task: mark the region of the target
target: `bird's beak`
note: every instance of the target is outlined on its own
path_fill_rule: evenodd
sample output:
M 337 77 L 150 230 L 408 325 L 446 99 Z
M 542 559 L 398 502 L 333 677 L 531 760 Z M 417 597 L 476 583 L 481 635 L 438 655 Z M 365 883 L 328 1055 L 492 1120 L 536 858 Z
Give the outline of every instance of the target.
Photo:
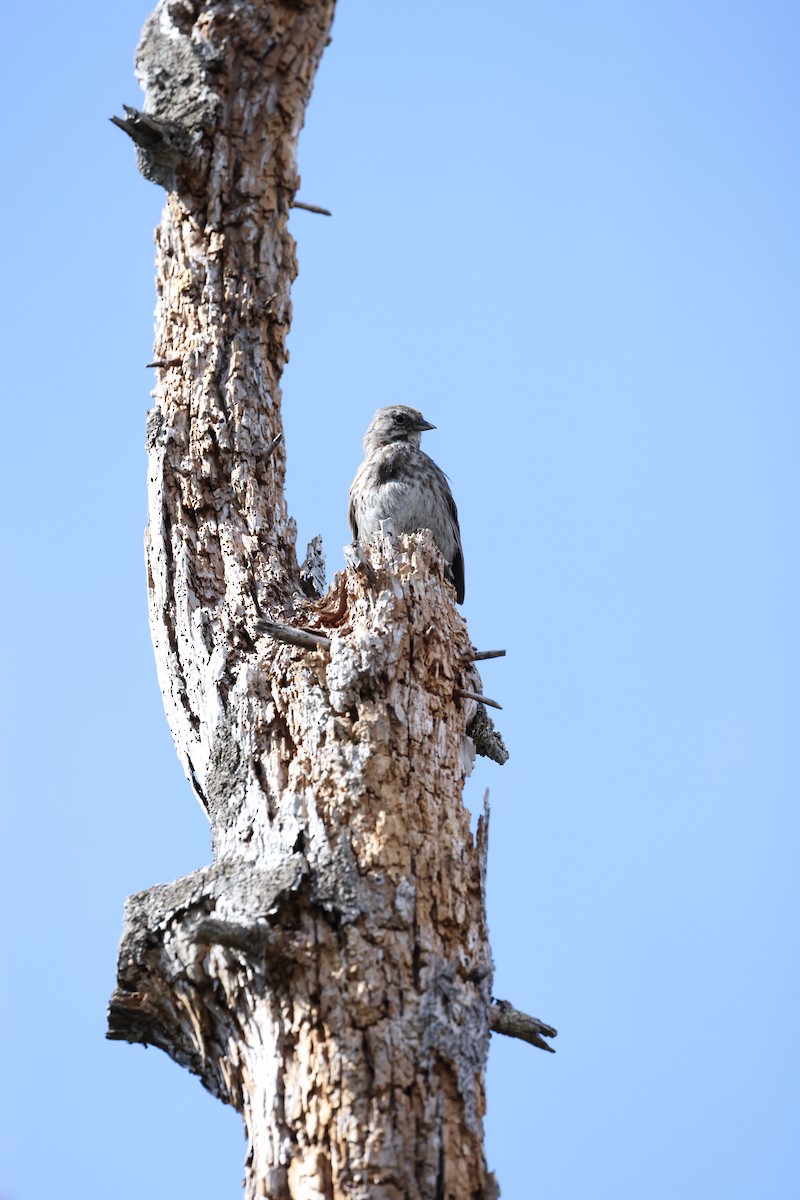
M 415 423 L 414 429 L 420 432 L 435 429 L 436 426 L 422 419 Z

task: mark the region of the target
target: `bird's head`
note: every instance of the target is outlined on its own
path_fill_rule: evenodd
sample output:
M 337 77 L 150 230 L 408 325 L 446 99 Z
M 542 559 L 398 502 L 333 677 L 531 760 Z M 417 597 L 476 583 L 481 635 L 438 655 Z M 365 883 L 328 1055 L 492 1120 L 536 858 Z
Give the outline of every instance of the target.
M 394 443 L 406 443 L 419 448 L 421 432 L 436 428 L 425 419 L 420 411 L 404 405 L 391 405 L 377 410 L 365 435 L 363 445 L 367 456 L 373 451 Z

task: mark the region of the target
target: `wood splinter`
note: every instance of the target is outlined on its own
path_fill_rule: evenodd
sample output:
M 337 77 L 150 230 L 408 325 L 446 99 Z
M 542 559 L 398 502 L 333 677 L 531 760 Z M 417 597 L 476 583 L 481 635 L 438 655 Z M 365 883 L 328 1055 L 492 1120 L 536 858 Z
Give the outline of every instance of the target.
M 331 640 L 325 636 L 283 624 L 272 622 L 259 617 L 254 624 L 255 630 L 272 638 L 273 640 L 307 649 L 330 648 Z
M 115 115 L 109 118 L 110 122 L 127 134 L 137 145 L 145 149 L 151 149 L 163 141 L 167 133 L 167 124 L 131 106 L 124 104 L 122 106 L 126 115 L 125 120 Z
M 502 711 L 502 705 L 496 701 L 478 693 L 458 688 L 455 688 L 453 694 L 457 697 L 465 699 L 472 700 L 485 705 Z
M 294 200 L 292 203 L 291 207 L 307 211 L 321 215 L 332 216 L 332 212 L 326 208 L 316 205 Z
M 534 1017 L 515 1009 L 508 1001 L 494 999 L 490 1013 L 490 1027 L 493 1032 L 520 1039 L 551 1053 L 555 1053 L 555 1049 L 542 1039 L 557 1037 L 557 1030 Z
M 246 955 L 267 956 L 277 961 L 298 962 L 308 961 L 310 948 L 304 935 L 298 936 L 272 926 L 266 921 L 261 919 L 245 922 L 225 920 L 208 917 L 197 922 L 192 932 L 192 941 L 199 944 L 216 945 L 239 951 Z

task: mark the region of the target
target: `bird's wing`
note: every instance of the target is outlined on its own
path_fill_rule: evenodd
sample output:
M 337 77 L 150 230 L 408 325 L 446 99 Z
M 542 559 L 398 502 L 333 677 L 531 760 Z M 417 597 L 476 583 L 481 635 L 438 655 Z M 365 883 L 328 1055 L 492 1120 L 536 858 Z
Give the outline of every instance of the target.
M 349 499 L 348 520 L 354 542 L 358 543 L 358 526 L 356 516 L 356 499 L 360 484 L 361 467 L 359 469 L 350 488 Z
M 451 566 L 458 604 L 463 604 L 465 596 L 465 579 L 463 554 L 459 540 L 459 544 L 454 556 Z
M 460 605 L 464 603 L 464 552 L 461 547 L 461 531 L 458 527 L 458 513 L 455 500 L 451 496 L 449 507 L 452 513 L 453 523 L 453 529 L 456 535 L 456 551 L 449 569 L 453 572 L 453 581 L 456 585 L 456 599 Z
M 437 464 L 433 464 L 439 478 L 442 492 L 452 524 L 452 529 L 456 547 L 452 561 L 450 565 L 457 596 L 457 602 L 462 605 L 465 595 L 465 579 L 464 562 L 457 507 L 450 488 L 448 478 Z

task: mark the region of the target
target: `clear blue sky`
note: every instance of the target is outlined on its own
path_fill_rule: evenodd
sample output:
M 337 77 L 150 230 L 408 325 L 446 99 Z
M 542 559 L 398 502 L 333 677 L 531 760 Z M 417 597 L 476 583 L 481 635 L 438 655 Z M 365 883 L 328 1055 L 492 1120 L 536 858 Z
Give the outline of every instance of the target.
M 332 569 L 342 564 L 348 490 L 365 426 L 378 403 L 410 401 L 439 427 L 426 444 L 451 477 L 463 520 L 469 627 L 478 646 L 508 648 L 507 659 L 485 664 L 484 688 L 504 704 L 501 723 L 513 757 L 504 769 L 482 762 L 467 785 L 469 804 L 492 788 L 489 898 L 497 993 L 559 1027 L 556 1056 L 494 1038 L 489 1069 L 488 1155 L 507 1200 L 783 1200 L 798 1194 L 799 1059 L 798 908 L 800 657 L 798 507 L 800 276 L 800 7 L 791 3 L 691 0 L 554 4 L 343 0 L 301 141 L 302 198 L 332 208 L 334 219 L 294 214 L 300 266 L 285 397 L 289 500 L 304 542 L 321 531 Z M 140 97 L 130 65 L 147 2 L 12 6 L 6 18 L 2 318 L 5 391 L 4 763 L 1 1200 L 236 1200 L 244 1148 L 238 1119 L 160 1052 L 103 1041 L 125 895 L 208 862 L 208 828 L 172 752 L 150 653 L 141 544 L 145 515 L 144 429 L 154 301 L 152 236 L 163 196 L 136 175 L 133 148 L 106 118 Z

